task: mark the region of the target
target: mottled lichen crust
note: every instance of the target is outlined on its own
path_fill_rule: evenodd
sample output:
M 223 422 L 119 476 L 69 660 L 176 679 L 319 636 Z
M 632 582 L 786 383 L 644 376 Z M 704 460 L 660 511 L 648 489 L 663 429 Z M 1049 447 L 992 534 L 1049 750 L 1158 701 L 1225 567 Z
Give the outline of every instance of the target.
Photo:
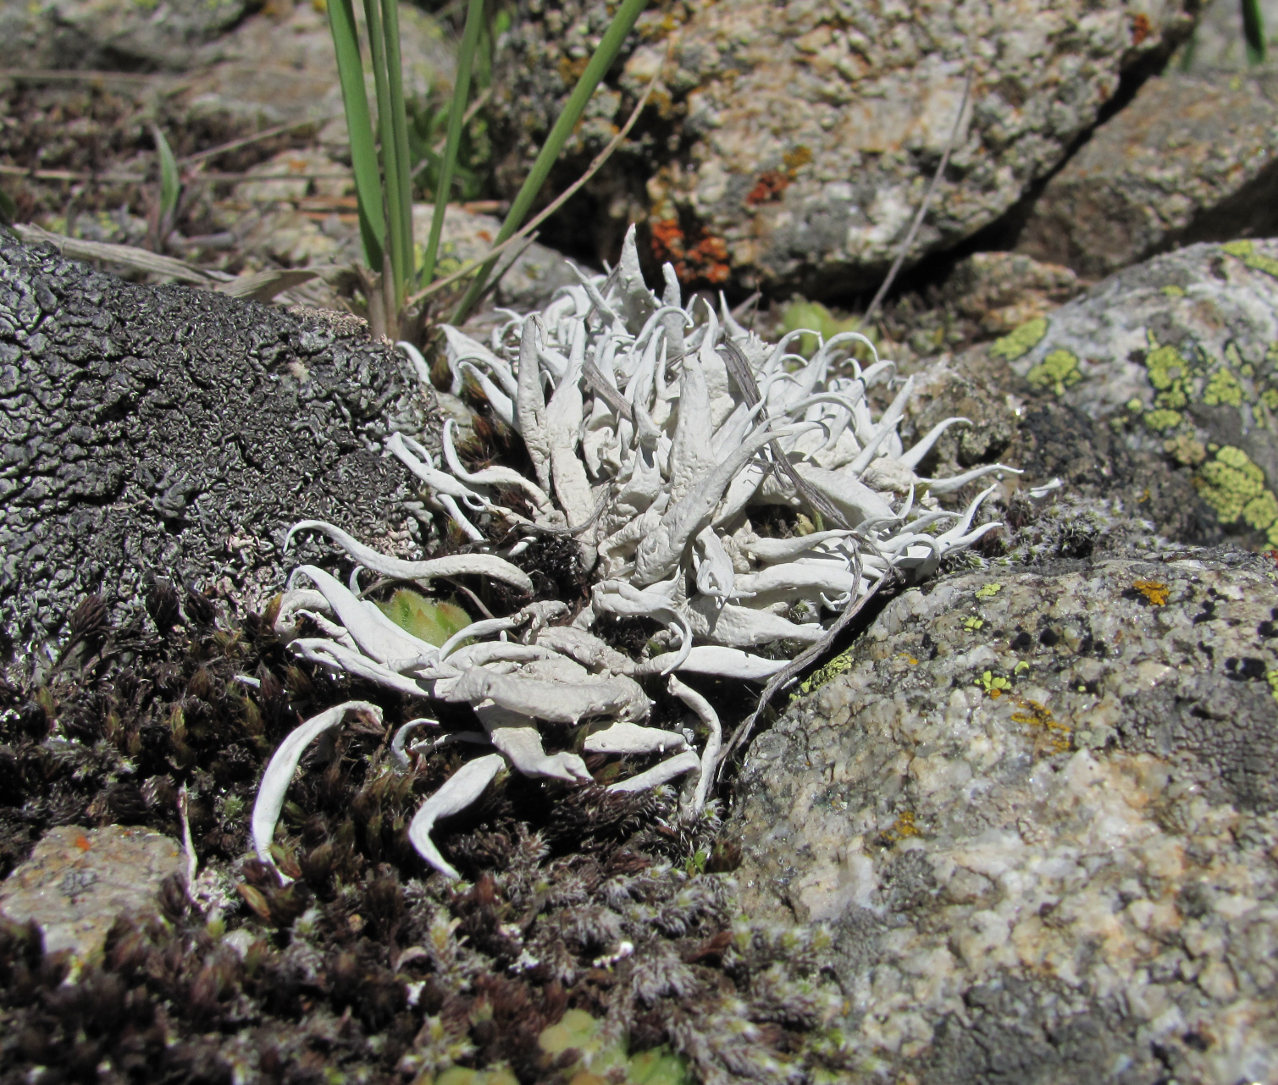
M 1007 360 L 1031 385 L 1113 426 L 1133 447 L 1161 450 L 1171 461 L 1188 469 L 1208 515 L 1255 545 L 1278 547 L 1278 245 L 1276 241 L 1241 241 L 1218 245 L 1198 245 L 1155 259 L 1113 277 L 1049 317 L 1032 320 L 986 349 L 993 357 Z
M 850 1049 L 884 1080 L 997 1081 L 1009 1064 L 1030 1081 L 1113 1080 L 1113 1066 L 1128 1067 L 1120 1080 L 1154 1080 L 1172 1066 L 1179 1081 L 1278 1081 L 1278 758 L 1278 574 L 1269 558 L 1223 549 L 1083 559 L 955 575 L 895 598 L 842 659 L 842 671 L 810 696 L 796 697 L 778 722 L 751 745 L 726 834 L 744 846 L 739 876 L 747 912 L 821 924 L 834 935 L 827 965 L 842 987 Z
M 88 593 L 102 593 L 115 619 L 137 612 L 155 575 L 235 595 L 248 607 L 259 607 L 288 572 L 277 545 L 281 521 L 303 508 L 312 516 L 345 516 L 348 527 L 387 549 L 407 538 L 409 486 L 378 452 L 388 433 L 400 428 L 432 428 L 434 395 L 423 395 L 402 359 L 370 339 L 361 321 L 246 302 L 213 291 L 125 282 L 0 231 L 0 580 L 0 655 L 37 672 L 50 662 L 42 646 L 65 634 L 67 620 Z M 342 433 L 341 439 L 297 442 L 297 432 Z
M 721 754 L 718 712 L 691 683 L 709 677 L 762 682 L 781 671 L 800 647 L 821 642 L 841 614 L 871 593 L 894 570 L 916 578 L 930 573 L 946 553 L 968 547 L 995 525 L 973 525 L 988 489 L 950 511 L 938 499 L 1006 467 L 986 464 L 950 478 L 922 478 L 917 468 L 939 435 L 962 419 L 944 419 L 909 447 L 899 434 L 914 378 L 899 383 L 882 415 L 870 407 L 870 391 L 892 383 L 894 368 L 858 333 L 838 334 L 806 360 L 788 350 L 804 331 L 768 345 L 698 298 L 686 306 L 670 266 L 660 296 L 644 284 L 632 229 L 615 272 L 565 289 L 543 313 L 512 319 L 487 346 L 454 329 L 445 329 L 455 394 L 467 383 L 481 391 L 495 416 L 520 437 L 532 466 L 532 478 L 500 465 L 467 466 L 455 445 L 452 422 L 444 424 L 442 467 L 417 441 L 395 433 L 387 446 L 425 485 L 427 503 L 481 547 L 478 552 L 409 563 L 379 555 L 331 524 L 303 520 L 292 531 L 321 531 L 370 572 L 411 581 L 462 575 L 493 578 L 517 592 L 531 593 L 533 581 L 517 564 L 534 540 L 551 534 L 572 539 L 590 580 L 589 597 L 574 609 L 556 598 L 529 602 L 511 614 L 482 618 L 435 646 L 394 625 L 376 605 L 314 565 L 298 568 L 278 609 L 276 626 L 305 658 L 406 694 L 471 705 L 495 752 L 468 762 L 423 806 L 409 831 L 415 846 L 439 871 L 456 875 L 429 840 L 434 821 L 471 803 L 506 763 L 526 774 L 588 783 L 592 778 L 576 749 L 547 753 L 538 722 L 571 726 L 606 721 L 584 738 L 583 753 L 663 756 L 661 763 L 612 787 L 638 791 L 695 772 L 685 810 L 700 813 Z M 264 859 L 292 769 L 305 745 L 352 713 L 376 713 L 369 704 L 352 703 L 311 719 L 285 742 L 267 770 L 254 818 L 254 839 Z M 649 684 L 660 678 L 691 715 L 692 730 L 674 731 L 646 726 Z M 651 638 L 637 655 L 625 654 L 603 636 L 610 619 L 646 622 Z M 866 349 L 873 360 L 864 370 L 850 354 Z M 509 539 L 500 550 L 489 542 L 490 533 Z M 698 730 L 705 737 L 699 754 L 690 745 Z

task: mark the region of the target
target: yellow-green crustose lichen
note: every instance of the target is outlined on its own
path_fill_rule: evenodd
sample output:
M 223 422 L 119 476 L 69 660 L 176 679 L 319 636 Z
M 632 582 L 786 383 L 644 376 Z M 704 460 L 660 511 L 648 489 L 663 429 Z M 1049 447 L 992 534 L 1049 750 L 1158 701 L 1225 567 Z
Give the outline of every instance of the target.
M 1208 330 L 1201 339 L 1188 331 L 1208 319 L 1184 307 L 1189 291 L 1174 283 L 1160 290 L 1169 303 L 1168 316 L 1182 312 L 1190 321 L 1181 332 L 1144 327 L 1145 351 L 1127 355 L 1141 365 L 1148 388 L 1132 396 L 1110 422 L 1118 430 L 1133 424 L 1158 439 L 1171 459 L 1194 470 L 1194 483 L 1221 523 L 1259 531 L 1271 546 L 1278 546 L 1278 499 L 1274 479 L 1266 478 L 1263 468 L 1246 453 L 1250 440 L 1278 439 L 1278 341 L 1262 346 L 1224 339 Z M 1026 322 L 988 348 L 991 355 L 1029 367 L 1025 377 L 1035 387 L 1061 397 L 1084 380 L 1082 345 L 1068 332 L 1069 323 L 1042 317 Z M 1221 251 L 1250 270 L 1278 278 L 1278 261 L 1247 240 L 1221 245 Z M 1238 434 L 1254 435 L 1240 441 Z
M 1144 361 L 1150 384 L 1155 389 L 1154 409 L 1167 412 L 1178 412 L 1189 404 L 1192 391 L 1190 380 L 1191 371 L 1202 366 L 1194 366 L 1176 346 L 1159 344 L 1151 331 L 1146 333 L 1150 349 L 1147 353 Z
M 1230 408 L 1246 413 L 1249 422 L 1267 422 L 1255 412 L 1278 406 L 1278 344 L 1271 347 L 1260 367 L 1245 358 L 1235 343 L 1229 342 L 1218 357 L 1210 357 L 1193 341 L 1177 346 L 1158 342 L 1152 331 L 1146 333 L 1150 348 L 1143 361 L 1154 393 L 1152 406 L 1144 412 L 1138 399 L 1127 405 L 1149 431 L 1166 435 L 1163 448 L 1178 462 L 1195 467 L 1194 484 L 1223 525 L 1240 524 L 1264 534 L 1269 545 L 1278 545 L 1278 502 L 1262 469 L 1243 450 L 1231 445 L 1203 445 L 1201 428 L 1186 414 L 1196 406 L 1215 409 Z
M 1255 247 L 1252 241 L 1246 240 L 1238 240 L 1226 243 L 1221 246 L 1223 251 L 1240 259 L 1247 267 L 1278 278 L 1278 260 L 1255 251 Z
M 1195 484 L 1204 500 L 1212 507 L 1221 522 L 1227 524 L 1241 523 L 1265 534 L 1268 544 L 1278 548 L 1278 499 L 1267 486 L 1263 470 L 1251 460 L 1243 450 L 1233 446 L 1225 446 L 1214 450 L 1214 456 L 1202 465 L 1195 478 Z
M 814 691 L 827 683 L 834 678 L 850 669 L 853 665 L 852 653 L 850 649 L 836 656 L 810 674 L 797 688 L 796 695 L 805 695 Z
M 990 670 L 986 670 L 976 679 L 974 684 L 980 686 L 987 695 L 993 699 L 998 699 L 1003 693 L 1011 690 L 1012 682 L 1007 676 L 997 675 Z
M 1278 411 L 1278 342 L 1270 344 L 1266 353 L 1264 371 L 1267 380 L 1262 386 L 1259 398 L 1261 403 L 1271 411 Z
M 997 340 L 990 348 L 990 355 L 1009 361 L 1014 361 L 1022 357 L 1035 347 L 1046 335 L 1049 325 L 1047 318 L 1040 317 L 1022 324 L 1007 335 Z
M 1077 355 L 1067 349 L 1058 349 L 1052 351 L 1028 372 L 1027 378 L 1031 385 L 1040 389 L 1050 389 L 1056 396 L 1062 396 L 1067 388 L 1083 380 Z
M 1220 368 L 1210 375 L 1203 392 L 1203 402 L 1210 406 L 1225 405 L 1237 407 L 1242 405 L 1244 393 L 1242 385 L 1237 377 L 1228 368 Z

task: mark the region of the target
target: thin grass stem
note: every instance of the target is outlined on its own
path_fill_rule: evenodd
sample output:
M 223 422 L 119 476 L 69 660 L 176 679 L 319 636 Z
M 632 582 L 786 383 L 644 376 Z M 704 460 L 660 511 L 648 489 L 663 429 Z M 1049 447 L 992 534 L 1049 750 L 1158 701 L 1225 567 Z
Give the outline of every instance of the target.
M 582 74 L 516 196 L 494 243 L 499 246 L 520 227 L 590 99 L 615 59 L 635 22 L 646 6 L 647 0 L 623 0 L 617 12 Z M 459 325 L 482 294 L 497 257 L 491 257 L 482 267 L 452 315 L 451 322 Z
M 434 279 L 438 248 L 458 157 L 473 63 L 478 46 L 483 20 L 484 0 L 470 0 L 460 50 L 449 115 L 445 147 L 443 152 L 430 230 L 421 272 L 421 281 L 428 284 Z
M 366 261 L 370 268 L 381 268 L 385 236 L 385 219 L 380 175 L 373 128 L 364 83 L 364 76 L 352 0 L 329 0 L 327 7 L 348 131 L 361 234 Z

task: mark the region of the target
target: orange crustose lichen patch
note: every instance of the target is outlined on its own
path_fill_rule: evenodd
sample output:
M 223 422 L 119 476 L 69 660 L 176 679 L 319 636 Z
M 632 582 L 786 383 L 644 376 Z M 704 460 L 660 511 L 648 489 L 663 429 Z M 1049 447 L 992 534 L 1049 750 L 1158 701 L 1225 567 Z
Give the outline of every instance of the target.
M 654 221 L 651 227 L 651 246 L 654 258 L 672 265 L 681 283 L 720 285 L 728 280 L 731 273 L 726 242 L 720 237 L 704 234 L 693 243 L 674 218 Z
M 769 170 L 760 174 L 754 186 L 745 197 L 745 203 L 749 206 L 755 206 L 778 199 L 780 195 L 791 183 L 791 179 L 786 174 L 776 170 Z
M 1167 603 L 1169 590 L 1166 584 L 1158 581 L 1146 580 L 1138 580 L 1133 583 L 1132 587 L 1147 599 L 1151 606 L 1162 606 Z

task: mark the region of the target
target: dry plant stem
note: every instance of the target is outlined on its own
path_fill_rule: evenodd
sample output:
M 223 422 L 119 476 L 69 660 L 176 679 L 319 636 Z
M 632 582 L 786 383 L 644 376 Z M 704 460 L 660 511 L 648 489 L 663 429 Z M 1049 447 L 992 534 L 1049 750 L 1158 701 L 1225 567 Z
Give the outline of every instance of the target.
M 973 74 L 969 68 L 959 109 L 955 118 L 939 164 L 935 171 L 906 236 L 898 250 L 897 255 L 882 283 L 869 305 L 862 319 L 867 324 L 872 320 L 899 273 L 934 196 L 940 179 L 943 175 L 956 142 L 969 100 L 973 81 Z
M 809 506 L 820 518 L 837 527 L 850 528 L 845 518 L 826 497 L 816 491 L 799 475 L 775 439 L 768 445 L 774 456 L 774 464 L 779 464 L 791 482 Z M 760 402 L 761 394 L 756 381 L 740 348 L 730 340 L 725 340 L 720 347 L 724 354 L 727 371 L 738 387 L 744 400 L 751 408 Z M 760 413 L 760 420 L 767 419 L 766 410 Z
M 31 224 L 16 223 L 10 228 L 26 243 L 51 243 L 64 255 L 74 259 L 99 261 L 106 264 L 149 273 L 163 278 L 205 287 L 228 296 L 268 301 L 285 291 L 318 277 L 348 271 L 349 267 L 338 265 L 318 265 L 297 269 L 266 269 L 234 276 L 213 269 L 203 269 L 193 264 L 137 247 L 116 243 L 88 241 L 50 232 Z
M 721 775 L 723 767 L 748 738 L 775 693 L 790 683 L 804 670 L 828 652 L 842 632 L 884 586 L 898 580 L 898 574 L 893 571 L 875 584 L 870 591 L 854 604 L 846 608 L 821 639 L 807 648 L 769 679 L 761 693 L 755 709 L 735 730 L 725 746 L 716 771 Z
M 15 224 L 12 228 L 22 241 L 29 243 L 50 243 L 69 258 L 97 260 L 169 277 L 184 282 L 210 286 L 230 281 L 233 277 L 225 273 L 200 269 L 188 263 L 134 246 L 111 243 L 87 241 L 49 232 L 31 224 Z
M 36 169 L 0 164 L 0 175 L 19 177 L 34 180 L 65 181 L 92 181 L 123 184 L 141 184 L 147 180 L 146 174 L 137 173 L 99 172 L 58 169 Z
M 504 242 L 523 224 L 562 150 L 608 70 L 614 63 L 626 38 L 649 0 L 619 0 L 609 18 L 608 24 L 557 116 L 512 202 L 510 208 L 497 233 L 496 243 Z M 453 310 L 452 321 L 457 324 L 464 320 L 482 292 L 496 260 L 491 256 L 479 269 Z
M 56 69 L 29 68 L 31 69 L 0 69 L 0 80 L 11 80 L 15 82 L 66 82 L 117 83 L 163 83 L 173 78 L 168 73 L 151 73 L 139 74 L 93 70 L 68 71 Z
M 309 118 L 298 121 L 292 121 L 269 127 L 251 135 L 229 141 L 208 149 L 184 156 L 178 161 L 185 166 L 190 165 L 216 157 L 297 129 L 312 128 L 318 130 L 328 123 L 340 117 L 341 113 L 334 113 L 322 118 Z M 342 173 L 334 176 L 348 177 L 348 173 Z M 243 173 L 228 176 L 237 176 L 242 179 Z M 287 174 L 294 179 L 298 174 Z M 259 175 L 258 180 L 267 179 Z M 213 175 L 203 174 L 207 177 Z

